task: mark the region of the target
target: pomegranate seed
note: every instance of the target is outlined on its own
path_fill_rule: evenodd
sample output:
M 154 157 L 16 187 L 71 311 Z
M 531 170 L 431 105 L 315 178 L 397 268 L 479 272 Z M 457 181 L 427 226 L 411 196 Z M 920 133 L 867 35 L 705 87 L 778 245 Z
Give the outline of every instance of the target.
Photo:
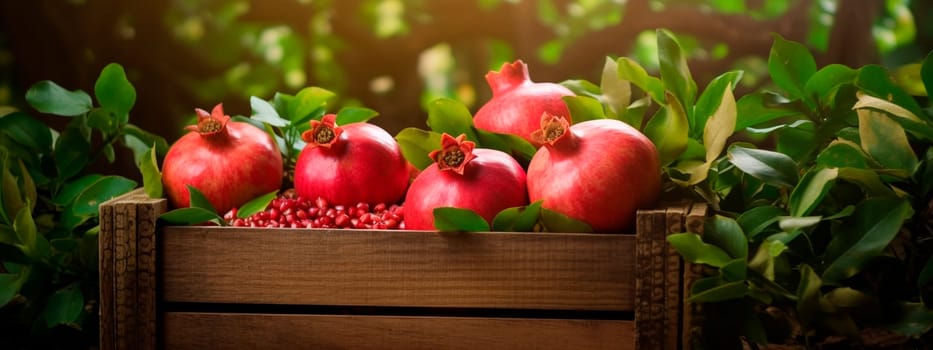
M 375 205 L 372 211 L 375 213 L 378 213 L 386 210 L 386 204 L 384 203 L 379 203 Z
M 345 214 L 341 213 L 336 216 L 334 220 L 334 225 L 337 227 L 348 227 L 351 221 L 349 216 Z
M 328 203 L 327 202 L 324 198 L 320 197 L 318 197 L 315 201 L 316 206 L 321 209 L 324 209 L 328 207 Z

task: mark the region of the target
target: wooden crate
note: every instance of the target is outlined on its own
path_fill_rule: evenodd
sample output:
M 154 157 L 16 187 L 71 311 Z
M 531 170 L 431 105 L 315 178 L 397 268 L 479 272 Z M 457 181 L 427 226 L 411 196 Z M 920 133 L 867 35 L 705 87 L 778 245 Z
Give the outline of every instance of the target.
M 684 278 L 690 278 L 690 271 L 665 241 L 665 235 L 702 223 L 706 207 L 684 203 L 639 212 L 635 234 L 511 233 L 443 233 L 414 231 L 273 229 L 159 226 L 156 218 L 168 208 L 165 199 L 151 199 L 139 190 L 100 205 L 100 289 L 101 349 L 534 349 L 681 349 L 688 306 L 683 303 Z

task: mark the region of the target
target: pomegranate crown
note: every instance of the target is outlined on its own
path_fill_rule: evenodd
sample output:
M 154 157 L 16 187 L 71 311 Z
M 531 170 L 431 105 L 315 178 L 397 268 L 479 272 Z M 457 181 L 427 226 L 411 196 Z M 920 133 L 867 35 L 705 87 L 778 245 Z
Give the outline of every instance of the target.
M 499 71 L 491 71 L 485 75 L 485 77 L 494 94 L 498 92 L 508 90 L 514 87 L 530 81 L 530 78 L 527 65 L 521 60 L 517 60 L 511 63 L 503 63 Z
M 452 171 L 458 174 L 463 175 L 467 164 L 476 157 L 473 153 L 476 143 L 466 140 L 466 134 L 461 134 L 455 138 L 444 132 L 441 142 L 441 149 L 432 151 L 428 156 L 438 165 L 438 169 L 444 171 Z
M 530 135 L 532 140 L 538 144 L 547 145 L 554 145 L 559 140 L 565 137 L 568 133 L 570 125 L 568 121 L 565 117 L 551 114 L 548 112 L 544 112 L 541 117 L 540 129 L 536 130 Z
M 306 143 L 307 141 L 309 147 L 319 147 L 330 148 L 338 140 L 340 135 L 343 131 L 343 128 L 336 126 L 336 114 L 327 114 L 320 120 L 310 120 L 310 129 L 302 133 L 301 137 Z
M 217 134 L 225 129 L 227 123 L 230 119 L 230 116 L 226 115 L 223 110 L 223 104 L 219 102 L 210 113 L 202 109 L 198 108 L 195 109 L 198 119 L 197 124 L 186 126 L 184 130 L 195 131 L 204 136 Z

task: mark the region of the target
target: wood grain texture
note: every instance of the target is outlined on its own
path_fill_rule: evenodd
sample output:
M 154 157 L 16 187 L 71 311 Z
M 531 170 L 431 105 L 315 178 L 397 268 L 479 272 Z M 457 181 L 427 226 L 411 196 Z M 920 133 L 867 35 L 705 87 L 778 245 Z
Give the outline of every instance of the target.
M 409 349 L 471 349 L 495 350 L 500 349 L 562 349 L 631 349 L 634 342 L 632 321 L 596 320 L 538 319 L 434 317 L 381 316 L 234 314 L 190 313 L 169 313 L 164 316 L 164 341 L 166 348 L 179 350 L 196 349 Z
M 469 233 L 447 234 L 413 231 L 365 231 L 176 227 L 165 227 L 160 238 L 163 299 L 168 302 L 199 302 L 334 305 L 457 307 L 576 310 L 632 311 L 634 304 L 634 236 L 617 234 L 498 233 Z
M 636 328 L 635 349 L 662 349 L 664 340 L 666 323 L 664 319 L 665 295 L 665 265 L 664 242 L 660 241 L 666 231 L 666 211 L 662 209 L 639 211 L 636 221 L 636 228 L 637 232 L 636 245 L 635 312 Z
M 100 296 L 99 297 L 99 311 L 100 333 L 99 344 L 100 348 L 105 350 L 114 349 L 114 340 L 115 330 L 114 328 L 116 323 L 114 311 L 114 271 L 113 246 L 114 208 L 111 201 L 103 203 L 99 208 L 100 231 L 98 238 L 99 264 L 98 262 Z
M 136 254 L 136 202 L 121 201 L 114 204 L 115 217 L 114 238 L 114 297 L 115 329 L 115 340 L 114 344 L 116 349 L 127 349 L 130 344 L 136 344 L 138 340 L 137 333 L 138 325 L 136 315 L 137 311 Z
M 664 300 L 665 341 L 664 349 L 679 349 L 682 323 L 682 292 L 683 266 L 681 257 L 677 251 L 666 241 L 666 237 L 671 234 L 684 232 L 684 218 L 689 209 L 689 204 L 671 206 L 666 209 L 666 229 L 663 242 L 665 259 L 664 266 L 665 271 Z
M 698 341 L 698 336 L 701 332 L 701 325 L 703 321 L 701 304 L 691 303 L 687 302 L 689 295 L 690 286 L 697 280 L 703 277 L 703 266 L 686 263 L 684 263 L 683 286 L 683 291 L 681 297 L 683 301 L 682 342 L 683 349 L 689 349 L 698 348 L 693 345 Z M 703 226 L 708 214 L 709 209 L 706 203 L 694 203 L 692 207 L 685 217 L 685 231 L 700 234 L 703 232 Z
M 157 217 L 166 210 L 167 205 L 165 199 L 150 199 L 140 189 L 101 204 L 100 209 L 101 232 L 99 238 L 100 264 L 100 348 L 104 350 L 115 349 L 156 349 L 156 335 L 157 271 L 155 243 Z

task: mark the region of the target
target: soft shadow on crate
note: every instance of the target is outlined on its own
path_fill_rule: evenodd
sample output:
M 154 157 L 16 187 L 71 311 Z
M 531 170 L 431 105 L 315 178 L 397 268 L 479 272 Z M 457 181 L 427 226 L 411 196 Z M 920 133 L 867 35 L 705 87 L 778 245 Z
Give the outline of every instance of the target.
M 683 284 L 694 276 L 665 241 L 666 234 L 699 229 L 707 212 L 704 205 L 680 203 L 638 212 L 636 233 L 604 234 L 548 233 L 442 233 L 418 231 L 268 229 L 158 226 L 155 219 L 168 208 L 165 199 L 151 199 L 139 190 L 101 205 L 100 263 L 101 279 L 101 349 L 283 349 L 307 348 L 326 349 L 681 349 L 692 312 L 683 301 Z

